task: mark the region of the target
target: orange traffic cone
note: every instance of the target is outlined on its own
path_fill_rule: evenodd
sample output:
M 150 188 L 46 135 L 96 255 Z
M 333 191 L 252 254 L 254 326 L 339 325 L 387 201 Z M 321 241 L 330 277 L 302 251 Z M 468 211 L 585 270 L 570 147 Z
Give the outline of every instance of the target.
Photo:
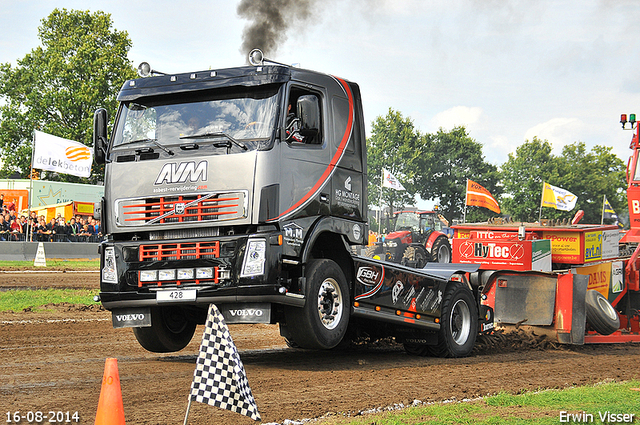
M 95 421 L 95 425 L 126 425 L 125 421 L 121 389 L 117 364 L 117 359 L 113 358 L 107 358 L 106 361 L 98 407 Z

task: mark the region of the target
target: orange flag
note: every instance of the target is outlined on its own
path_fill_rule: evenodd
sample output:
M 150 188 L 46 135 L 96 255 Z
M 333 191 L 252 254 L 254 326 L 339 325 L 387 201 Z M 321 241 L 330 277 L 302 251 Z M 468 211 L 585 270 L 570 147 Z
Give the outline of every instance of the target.
M 497 201 L 493 197 L 488 190 L 481 185 L 468 179 L 467 178 L 466 201 L 466 205 L 474 206 L 478 206 L 487 208 L 496 213 L 500 213 L 500 208 Z

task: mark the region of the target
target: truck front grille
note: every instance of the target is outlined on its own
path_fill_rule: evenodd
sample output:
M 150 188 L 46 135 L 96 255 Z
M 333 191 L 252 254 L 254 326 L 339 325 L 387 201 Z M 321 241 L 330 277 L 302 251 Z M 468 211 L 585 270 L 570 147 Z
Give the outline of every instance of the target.
M 214 222 L 242 218 L 246 218 L 246 206 L 247 194 L 245 190 L 236 192 L 187 194 L 183 195 L 139 198 L 118 200 L 116 204 L 118 226 L 149 226 L 165 224 Z
M 220 245 L 218 241 L 211 242 L 174 243 L 145 245 L 140 245 L 139 256 L 139 261 L 172 261 L 196 259 L 220 258 Z

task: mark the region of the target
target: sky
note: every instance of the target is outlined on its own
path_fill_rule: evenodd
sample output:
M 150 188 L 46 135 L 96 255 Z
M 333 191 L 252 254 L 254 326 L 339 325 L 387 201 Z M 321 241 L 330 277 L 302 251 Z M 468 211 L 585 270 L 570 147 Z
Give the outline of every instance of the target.
M 534 136 L 550 142 L 558 155 L 564 145 L 580 141 L 590 148 L 596 145 L 612 146 L 614 153 L 626 163 L 632 131 L 621 131 L 620 113 L 640 113 L 640 56 L 637 50 L 640 40 L 640 1 L 630 0 L 528 0 L 296 0 L 311 7 L 305 18 L 284 20 L 290 27 L 269 59 L 335 75 L 360 84 L 369 137 L 372 121 L 393 109 L 410 118 L 421 133 L 430 133 L 464 124 L 471 138 L 482 144 L 486 162 L 500 166 L 517 147 Z M 106 1 L 88 9 L 112 14 L 113 28 L 127 32 L 134 46 L 128 55 L 134 66 L 146 60 L 158 71 L 177 73 L 244 65 L 247 58 L 241 50 L 243 31 L 250 22 L 237 14 L 239 1 L 219 0 L 179 2 L 162 0 Z M 37 27 L 56 8 L 87 10 L 86 1 L 64 0 L 0 0 L 0 62 L 14 64 L 38 45 Z M 290 0 L 270 0 L 280 5 Z

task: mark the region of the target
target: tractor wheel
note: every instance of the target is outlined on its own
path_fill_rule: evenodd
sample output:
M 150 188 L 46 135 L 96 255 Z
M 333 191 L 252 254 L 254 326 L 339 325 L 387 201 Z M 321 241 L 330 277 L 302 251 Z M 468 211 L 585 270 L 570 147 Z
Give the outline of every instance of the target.
M 175 352 L 180 350 L 187 346 L 195 333 L 196 323 L 188 318 L 183 309 L 176 307 L 154 307 L 151 311 L 152 327 L 137 327 L 133 328 L 134 335 L 142 347 L 149 351 L 158 353 Z
M 420 356 L 424 357 L 432 354 L 430 346 L 424 344 L 404 342 L 403 345 L 405 352 L 410 355 Z
M 372 245 L 366 247 L 364 255 L 369 258 L 378 259 L 376 260 L 381 260 L 383 259 L 381 255 L 379 254 L 382 254 L 382 250 L 380 246 L 378 245 Z
M 433 245 L 431 251 L 431 262 L 444 263 L 450 263 L 452 256 L 452 249 L 448 239 L 446 236 L 441 236 L 436 239 Z
M 604 296 L 595 290 L 588 290 L 586 296 L 586 320 L 593 328 L 597 332 L 603 335 L 609 335 L 618 330 L 620 326 L 620 319 L 615 309 Z
M 307 296 L 306 302 L 303 308 L 289 306 L 285 308 L 285 317 L 290 339 L 301 348 L 318 349 L 330 349 L 336 347 L 342 340 L 347 330 L 349 319 L 349 289 L 344 274 L 340 268 L 332 259 L 319 259 L 309 262 L 305 275 L 307 282 L 306 292 Z
M 406 266 L 416 268 L 424 268 L 428 261 L 429 255 L 425 248 L 421 246 L 407 246 L 405 249 L 400 263 Z
M 450 282 L 444 294 L 441 307 L 441 316 L 440 329 L 438 333 L 438 342 L 436 346 L 427 346 L 434 356 L 443 357 L 464 357 L 470 355 L 473 349 L 478 331 L 478 315 L 476 305 L 472 291 L 466 286 L 459 282 Z

